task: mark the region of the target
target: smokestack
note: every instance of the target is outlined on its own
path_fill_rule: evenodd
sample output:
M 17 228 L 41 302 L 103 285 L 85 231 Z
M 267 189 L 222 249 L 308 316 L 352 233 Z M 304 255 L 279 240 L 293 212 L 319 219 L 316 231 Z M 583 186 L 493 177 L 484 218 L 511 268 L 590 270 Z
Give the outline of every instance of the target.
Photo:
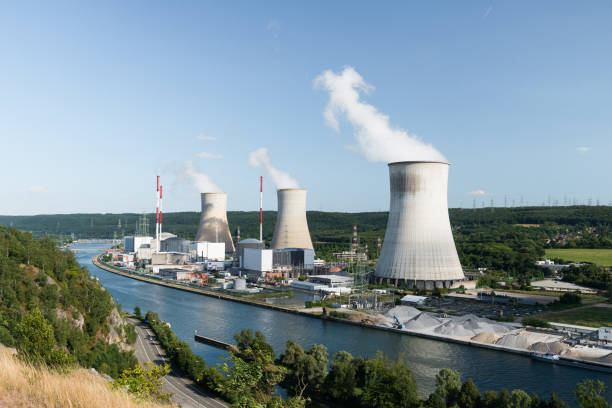
M 215 242 L 217 241 L 225 243 L 225 254 L 233 254 L 235 250 L 228 224 L 226 211 L 227 205 L 227 193 L 201 193 L 201 218 L 195 241 L 200 241 Z
M 409 161 L 403 162 L 389 163 L 390 187 L 390 208 L 387 227 L 381 253 L 378 262 L 375 274 L 379 281 L 385 280 L 393 284 L 404 284 L 421 288 L 450 287 L 454 281 L 465 279 L 458 257 L 451 229 L 447 203 L 448 163 L 444 162 Z
M 272 249 L 295 248 L 300 248 L 313 249 L 311 238 L 309 232 L 306 216 L 306 197 L 307 191 L 304 189 L 280 189 L 277 191 L 278 201 L 278 210 L 276 223 L 271 247 Z
M 263 193 L 263 176 L 260 176 L 260 223 L 259 227 L 260 227 L 259 235 L 259 239 L 262 243 L 263 241 Z

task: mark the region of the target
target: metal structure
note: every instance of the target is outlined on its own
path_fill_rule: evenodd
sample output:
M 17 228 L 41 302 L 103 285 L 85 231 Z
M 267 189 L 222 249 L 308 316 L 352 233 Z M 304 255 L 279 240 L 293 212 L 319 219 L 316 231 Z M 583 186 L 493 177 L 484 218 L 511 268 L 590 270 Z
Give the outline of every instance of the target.
M 383 244 L 375 275 L 378 281 L 421 288 L 450 287 L 454 281 L 465 279 L 458 257 L 451 229 L 448 212 L 447 197 L 448 171 L 449 162 L 428 162 L 422 161 L 389 163 L 390 187 L 390 208 L 387 227 Z
M 306 199 L 307 191 L 304 189 L 280 189 L 277 191 L 278 201 L 278 210 L 276 223 L 271 247 L 272 249 L 299 248 L 313 249 L 313 245 L 311 240 L 306 217 Z
M 225 254 L 233 254 L 235 250 L 228 224 L 226 211 L 227 205 L 227 193 L 201 193 L 201 218 L 195 241 L 220 242 L 225 242 Z

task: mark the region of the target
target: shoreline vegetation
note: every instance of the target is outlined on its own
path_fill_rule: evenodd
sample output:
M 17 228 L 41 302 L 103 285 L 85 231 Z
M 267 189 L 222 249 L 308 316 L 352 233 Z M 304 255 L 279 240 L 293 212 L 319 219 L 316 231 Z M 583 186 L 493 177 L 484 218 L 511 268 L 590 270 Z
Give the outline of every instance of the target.
M 148 311 L 143 318 L 138 307 L 134 315 L 150 326 L 171 359 L 188 377 L 205 390 L 214 392 L 237 408 L 365 407 L 390 407 L 439 408 L 456 406 L 460 408 L 570 408 L 567 403 L 558 399 L 554 393 L 547 399 L 518 389 L 481 392 L 472 380 L 462 381 L 458 373 L 450 369 L 442 369 L 436 376 L 436 390 L 425 398 L 419 398 L 418 391 L 412 372 L 401 359 L 392 362 L 380 353 L 371 358 L 355 357 L 344 351 L 339 351 L 332 356 L 330 363 L 326 346 L 316 344 L 309 350 L 305 350 L 298 344 L 288 340 L 284 353 L 277 358 L 273 349 L 266 341 L 262 333 L 244 329 L 233 336 L 237 344 L 229 350 L 229 357 L 215 367 L 206 364 L 202 358 L 194 354 L 188 345 L 178 339 L 170 327 L 153 312 Z M 610 406 L 601 395 L 606 388 L 602 381 L 586 380 L 577 384 L 575 392 L 577 406 L 581 408 L 609 408 Z M 287 392 L 287 399 L 281 398 L 275 391 L 279 385 Z

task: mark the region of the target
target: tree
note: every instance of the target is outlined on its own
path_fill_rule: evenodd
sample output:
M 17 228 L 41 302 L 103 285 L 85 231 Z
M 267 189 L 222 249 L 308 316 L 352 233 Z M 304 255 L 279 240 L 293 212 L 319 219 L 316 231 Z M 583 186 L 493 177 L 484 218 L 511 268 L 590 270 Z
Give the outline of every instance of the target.
M 139 306 L 135 306 L 134 310 L 134 314 L 137 319 L 142 319 L 142 317 L 141 310 Z
M 340 351 L 334 354 L 329 373 L 325 380 L 325 386 L 326 394 L 333 400 L 345 404 L 349 406 L 353 406 L 357 404 L 355 400 L 357 384 L 357 369 L 352 355 L 345 351 Z
M 412 373 L 406 366 L 401 358 L 396 362 L 392 362 L 388 360 L 378 351 L 376 357 L 366 360 L 365 371 L 365 385 L 363 390 L 362 401 L 369 407 L 378 408 L 407 407 L 414 407 L 418 406 L 417 388 Z
M 327 374 L 328 357 L 327 348 L 321 345 L 313 345 L 310 351 L 305 352 L 301 346 L 292 341 L 288 341 L 285 352 L 279 359 L 280 364 L 287 368 L 287 375 L 283 381 L 283 385 L 290 395 L 301 396 L 310 394 L 318 390 Z
M 610 406 L 602 395 L 601 395 L 605 389 L 605 386 L 603 382 L 599 380 L 584 380 L 578 383 L 574 393 L 579 407 L 584 408 L 609 408 Z
M 146 363 L 148 370 L 136 364 L 133 368 L 124 370 L 120 375 L 113 383 L 113 388 L 125 388 L 128 392 L 133 394 L 139 398 L 144 399 L 160 401 L 168 401 L 172 394 L 162 392 L 162 388 L 161 379 L 170 372 L 169 364 L 155 365 L 150 361 Z
M 511 392 L 512 408 L 529 408 L 531 404 L 531 399 L 529 395 L 524 391 L 519 389 L 516 389 Z
M 479 407 L 482 398 L 480 393 L 477 387 L 474 382 L 470 378 L 462 385 L 459 397 L 458 406 L 461 408 L 475 408 Z
M 456 404 L 458 400 L 461 389 L 461 380 L 458 372 L 448 368 L 442 368 L 436 377 L 436 389 L 434 392 L 440 396 L 445 402 L 447 406 L 452 406 Z
M 40 310 L 36 308 L 22 317 L 21 322 L 16 326 L 17 338 L 17 343 L 20 354 L 26 359 L 35 363 L 45 363 L 52 366 L 58 367 L 67 365 L 70 361 L 69 357 L 65 352 L 55 349 L 56 343 L 52 325 L 46 320 Z

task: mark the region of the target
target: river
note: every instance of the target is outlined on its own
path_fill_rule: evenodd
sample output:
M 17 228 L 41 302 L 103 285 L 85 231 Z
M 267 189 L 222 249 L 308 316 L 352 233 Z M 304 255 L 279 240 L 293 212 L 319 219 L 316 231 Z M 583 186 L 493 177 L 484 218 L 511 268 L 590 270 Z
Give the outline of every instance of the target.
M 180 339 L 184 341 L 209 364 L 213 365 L 222 361 L 223 351 L 194 341 L 193 336 L 196 330 L 204 335 L 230 343 L 234 342 L 232 336 L 243 328 L 261 331 L 278 354 L 283 352 L 287 340 L 292 340 L 309 349 L 313 344 L 323 344 L 328 348 L 330 355 L 339 350 L 345 350 L 356 356 L 373 356 L 379 350 L 392 359 L 396 359 L 401 355 L 414 374 L 421 396 L 429 393 L 435 388 L 435 376 L 441 368 L 448 367 L 459 371 L 463 380 L 472 379 L 482 392 L 492 389 L 498 391 L 503 387 L 510 390 L 518 388 L 547 397 L 554 391 L 563 400 L 574 406 L 573 391 L 577 382 L 586 378 L 602 380 L 606 385 L 605 398 L 612 402 L 612 375 L 583 369 L 556 365 L 534 361 L 528 357 L 467 346 L 320 320 L 213 298 L 135 280 L 105 271 L 92 264 L 92 258 L 99 250 L 86 251 L 88 246 L 99 248 L 99 244 L 80 244 L 76 248 L 82 249 L 75 254 L 79 263 L 88 269 L 112 295 L 116 303 L 120 303 L 124 310 L 131 311 L 138 305 L 143 312 L 151 310 L 159 314 L 160 318 L 171 323 L 172 328 Z

